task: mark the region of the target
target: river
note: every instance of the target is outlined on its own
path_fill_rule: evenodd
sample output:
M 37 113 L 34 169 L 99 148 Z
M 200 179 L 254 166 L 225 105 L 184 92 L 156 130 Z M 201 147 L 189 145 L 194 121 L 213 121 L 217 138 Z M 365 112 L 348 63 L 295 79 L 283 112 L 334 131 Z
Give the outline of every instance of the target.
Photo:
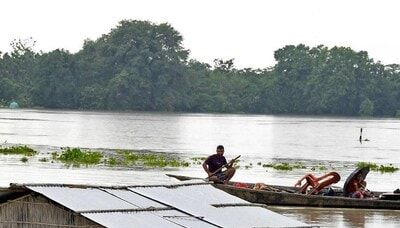
M 37 160 L 62 147 L 148 150 L 175 154 L 185 159 L 200 156 L 204 157 L 215 152 L 215 147 L 222 143 L 225 147 L 225 156 L 229 159 L 242 154 L 240 168 L 233 179 L 237 181 L 258 182 L 286 185 L 293 185 L 305 172 L 312 172 L 318 175 L 328 171 L 337 171 L 343 178 L 337 185 L 342 186 L 345 179 L 355 168 L 355 164 L 360 161 L 400 167 L 400 120 L 385 118 L 366 118 L 258 115 L 162 113 L 134 112 L 95 112 L 22 109 L 18 110 L 0 109 L 0 143 L 4 146 L 17 144 L 28 145 L 42 152 L 26 163 L 22 163 L 19 156 L 0 155 L 0 186 L 6 186 L 10 183 L 61 183 L 84 184 L 117 185 L 172 183 L 177 181 L 166 177 L 165 173 L 199 176 L 205 176 L 200 165 L 192 165 L 187 168 L 150 169 L 112 168 L 104 166 L 72 168 L 68 168 L 59 163 L 41 162 Z M 360 210 L 355 214 L 350 210 L 337 210 L 289 208 L 272 207 L 273 210 L 309 223 L 335 227 L 373 227 L 377 226 L 396 227 L 400 226 L 400 213 L 395 211 L 382 211 Z M 375 190 L 390 191 L 400 187 L 400 171 L 392 173 L 371 172 L 367 176 L 368 187 Z M 261 167 L 260 163 L 290 162 L 301 162 L 307 169 L 295 169 L 291 171 L 282 171 Z M 363 128 L 363 141 L 359 142 L 360 128 Z

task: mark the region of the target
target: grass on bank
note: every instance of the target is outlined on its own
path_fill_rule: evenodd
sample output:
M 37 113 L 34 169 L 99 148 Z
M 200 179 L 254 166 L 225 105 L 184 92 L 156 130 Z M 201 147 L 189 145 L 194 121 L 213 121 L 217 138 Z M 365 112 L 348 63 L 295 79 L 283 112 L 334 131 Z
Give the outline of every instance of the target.
M 24 145 L 25 146 L 16 146 L 1 148 L 0 146 L 0 154 L 9 155 L 18 155 L 29 156 L 33 156 L 37 154 L 38 152 L 31 148 Z

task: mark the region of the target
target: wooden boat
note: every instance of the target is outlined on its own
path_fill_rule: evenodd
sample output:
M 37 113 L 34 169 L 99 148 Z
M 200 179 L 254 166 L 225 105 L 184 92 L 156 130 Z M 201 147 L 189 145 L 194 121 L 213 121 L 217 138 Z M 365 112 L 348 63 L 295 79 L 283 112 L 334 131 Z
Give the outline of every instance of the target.
M 350 208 L 381 209 L 391 209 L 400 210 L 400 200 L 387 200 L 377 197 L 360 199 L 344 197 L 343 192 L 341 188 L 334 188 L 335 195 L 333 196 L 322 195 L 328 191 L 325 189 L 318 195 L 309 195 L 297 193 L 297 188 L 293 187 L 273 185 L 268 185 L 270 188 L 263 190 L 255 190 L 251 188 L 255 185 L 247 182 L 246 184 L 249 188 L 239 188 L 234 186 L 236 182 L 231 182 L 225 185 L 212 183 L 213 186 L 226 192 L 250 202 L 269 205 L 292 206 L 319 207 Z M 167 174 L 169 176 L 183 181 L 188 180 L 193 180 L 197 179 L 201 180 L 201 178 L 195 178 L 191 177 Z M 376 196 L 383 194 L 383 192 L 371 192 Z

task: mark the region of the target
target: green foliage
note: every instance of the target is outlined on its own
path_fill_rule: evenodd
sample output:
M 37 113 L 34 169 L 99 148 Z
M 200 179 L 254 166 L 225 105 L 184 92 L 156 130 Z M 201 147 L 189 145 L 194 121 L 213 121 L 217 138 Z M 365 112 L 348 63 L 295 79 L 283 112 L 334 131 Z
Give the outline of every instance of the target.
M 78 107 L 77 99 L 78 91 L 78 79 L 76 73 L 76 63 L 73 56 L 66 51 L 57 49 L 49 53 L 44 54 L 37 58 L 37 69 L 34 78 L 34 84 L 32 92 L 32 97 L 35 104 L 40 106 L 52 108 L 74 108 Z
M 194 161 L 205 161 L 206 159 L 206 157 L 191 157 L 190 159 Z
M 46 53 L 34 53 L 34 40 L 13 40 L 11 52 L 0 55 L 0 106 L 14 100 L 23 107 L 31 107 L 115 110 L 170 111 L 244 113 L 319 114 L 377 116 L 399 116 L 400 104 L 400 66 L 396 64 L 386 65 L 373 61 L 365 51 L 355 51 L 347 47 L 337 47 L 329 48 L 322 45 L 315 47 L 309 47 L 303 44 L 285 46 L 275 51 L 276 65 L 263 69 L 236 69 L 234 59 L 216 59 L 213 66 L 188 58 L 189 51 L 182 46 L 183 37 L 170 25 L 165 23 L 157 24 L 147 21 L 123 20 L 108 33 L 95 40 L 86 40 L 82 49 L 78 53 L 72 54 L 65 50 L 59 49 Z
M 19 160 L 24 163 L 28 162 L 28 158 L 24 156 L 25 157 L 23 157 Z
M 18 154 L 26 156 L 34 156 L 38 152 L 34 150 L 33 149 L 26 146 L 11 146 L 13 147 L 0 148 L 0 154 L 6 154 L 4 155 L 13 154 Z
M 374 163 L 368 162 L 358 162 L 356 165 L 357 168 L 363 168 L 367 167 L 371 170 L 376 170 L 378 167 L 378 165 Z
M 174 157 L 164 155 L 164 154 L 147 153 L 143 153 L 128 151 L 122 151 L 123 156 L 124 160 L 121 163 L 129 166 L 130 165 L 142 166 L 155 168 L 172 167 L 187 167 L 191 164 L 190 163 L 179 159 Z
M 272 167 L 275 169 L 280 170 L 290 171 L 294 168 L 287 163 L 279 163 L 281 164 L 276 164 Z
M 366 99 L 362 102 L 360 106 L 360 110 L 359 112 L 361 116 L 371 116 L 373 115 L 374 105 L 372 101 L 371 102 L 368 98 Z
M 105 162 L 110 166 L 114 166 L 118 165 L 118 162 L 116 158 L 112 157 L 110 158 Z
M 40 158 L 39 161 L 42 162 L 48 162 L 48 159 L 46 158 Z
M 54 154 L 53 156 L 58 160 L 67 164 L 71 164 L 77 166 L 82 165 L 80 164 L 88 165 L 92 165 L 99 164 L 103 156 L 100 152 L 92 151 L 82 151 L 81 149 L 77 148 L 67 148 L 66 150 L 62 151 L 60 155 Z
M 267 168 L 271 168 L 275 166 L 272 164 L 263 164 L 262 167 Z
M 0 108 L 7 107 L 7 103 L 4 99 L 0 99 Z M 0 83 L 1 85 L 1 81 Z
M 324 171 L 328 169 L 324 166 L 319 166 L 319 170 L 322 171 Z
M 360 168 L 369 167 L 370 170 L 379 172 L 384 173 L 391 172 L 389 173 L 395 172 L 399 170 L 399 168 L 395 167 L 391 164 L 387 165 L 378 165 L 374 163 L 366 162 L 358 162 L 356 165 L 357 168 Z
M 293 164 L 287 163 L 288 162 L 285 162 L 281 163 L 277 163 L 275 164 L 271 163 L 267 164 L 263 164 L 262 167 L 267 168 L 272 168 L 277 170 L 290 171 L 294 169 L 304 169 L 307 167 L 302 164 L 303 163 L 297 162 Z

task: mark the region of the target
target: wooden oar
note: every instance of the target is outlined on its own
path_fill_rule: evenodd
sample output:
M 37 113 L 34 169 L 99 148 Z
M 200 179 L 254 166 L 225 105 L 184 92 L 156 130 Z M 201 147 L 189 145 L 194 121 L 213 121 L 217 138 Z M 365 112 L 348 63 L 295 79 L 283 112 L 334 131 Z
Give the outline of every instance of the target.
M 219 172 L 224 168 L 229 166 L 234 163 L 237 159 L 241 157 L 241 155 L 237 156 L 237 157 L 233 159 L 229 162 L 226 164 L 222 166 L 211 174 L 206 178 L 205 179 L 207 180 Z

